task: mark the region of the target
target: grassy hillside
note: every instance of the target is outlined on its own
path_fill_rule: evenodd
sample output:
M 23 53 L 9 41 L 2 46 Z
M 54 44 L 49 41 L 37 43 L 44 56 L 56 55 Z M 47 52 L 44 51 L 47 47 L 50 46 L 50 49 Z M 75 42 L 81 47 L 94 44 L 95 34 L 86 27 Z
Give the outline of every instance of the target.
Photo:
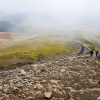
M 4 46 L 4 45 L 0 47 L 0 66 L 4 66 L 12 64 L 16 64 L 17 63 L 22 59 L 26 60 L 25 59 L 27 60 L 32 59 L 30 60 L 34 59 L 32 60 L 38 60 L 40 55 L 44 58 L 49 56 L 51 55 L 55 55 L 59 53 L 63 53 L 67 52 L 67 54 L 70 50 L 70 48 L 63 40 L 56 38 L 48 38 L 44 39 L 46 38 L 35 36 L 37 37 L 34 37 L 30 39 L 18 42 L 13 44 L 14 45 Z M 14 60 L 11 60 L 12 59 Z
M 82 43 L 88 47 L 88 48 L 96 50 L 100 50 L 100 35 L 98 34 L 84 33 L 76 33 L 75 35 L 74 33 L 74 38 Z
M 18 56 L 25 57 L 29 57 L 33 58 L 37 55 L 40 54 L 47 55 L 59 53 L 64 51 L 68 52 L 69 50 L 68 46 L 62 41 L 56 40 L 45 40 L 41 41 L 41 40 L 39 41 L 37 40 L 32 43 L 29 42 L 19 43 L 15 45 L 8 48 L 2 48 L 0 51 L 1 55 L 0 53 L 0 57 L 12 58 L 12 57 L 16 56 L 20 57 Z

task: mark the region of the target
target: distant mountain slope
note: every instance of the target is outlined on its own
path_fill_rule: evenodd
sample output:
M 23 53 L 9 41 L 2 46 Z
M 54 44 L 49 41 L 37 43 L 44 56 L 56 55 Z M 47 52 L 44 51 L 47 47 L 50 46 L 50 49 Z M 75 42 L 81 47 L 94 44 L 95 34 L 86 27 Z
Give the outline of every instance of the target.
M 8 32 L 0 32 L 0 47 L 2 43 L 3 45 L 5 43 L 6 44 L 5 48 L 9 43 L 10 41 L 10 45 L 15 43 L 19 41 L 23 41 L 24 39 L 24 41 L 32 37 L 34 37 L 34 35 L 30 34 L 24 34 L 20 33 Z
M 2 21 L 0 21 L 0 32 L 9 32 L 16 27 L 16 26 L 10 23 Z
M 0 32 L 24 32 L 24 29 L 21 28 L 16 25 L 13 24 L 8 22 L 2 21 L 0 21 Z
M 6 32 L 0 32 L 0 39 L 9 39 L 7 40 L 12 39 L 12 35 L 10 33 Z
M 5 43 L 9 43 L 8 42 L 13 40 L 13 35 L 11 33 L 5 32 L 0 32 L 0 45 Z

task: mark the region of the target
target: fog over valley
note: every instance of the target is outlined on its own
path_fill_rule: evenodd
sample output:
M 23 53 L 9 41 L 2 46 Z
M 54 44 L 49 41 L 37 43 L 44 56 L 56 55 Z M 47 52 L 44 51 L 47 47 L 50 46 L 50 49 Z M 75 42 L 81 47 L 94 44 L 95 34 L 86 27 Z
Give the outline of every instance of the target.
M 78 1 L 72 0 L 32 0 L 16 0 L 18 1 L 12 0 L 0 0 L 0 31 L 8 31 L 24 33 L 36 33 L 53 32 L 57 31 L 55 32 L 61 31 L 61 33 L 72 33 L 79 30 L 88 32 L 89 31 L 93 30 L 94 32 L 96 31 L 100 31 L 100 12 L 100 5 L 99 7 L 100 1 L 98 0 L 76 0 Z

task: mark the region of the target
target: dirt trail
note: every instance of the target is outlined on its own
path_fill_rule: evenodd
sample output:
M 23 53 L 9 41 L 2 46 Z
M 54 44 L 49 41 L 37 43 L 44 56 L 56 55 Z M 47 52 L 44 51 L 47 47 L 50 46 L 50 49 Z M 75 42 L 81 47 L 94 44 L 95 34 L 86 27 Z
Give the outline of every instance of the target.
M 70 55 L 57 56 L 53 57 L 50 58 L 44 61 L 33 64 L 25 65 L 19 68 L 17 68 L 13 70 L 5 71 L 1 71 L 0 74 L 0 100 L 97 100 L 97 99 L 100 95 L 100 65 L 97 64 L 94 59 L 89 57 L 88 55 L 84 55 L 80 56 L 70 54 Z

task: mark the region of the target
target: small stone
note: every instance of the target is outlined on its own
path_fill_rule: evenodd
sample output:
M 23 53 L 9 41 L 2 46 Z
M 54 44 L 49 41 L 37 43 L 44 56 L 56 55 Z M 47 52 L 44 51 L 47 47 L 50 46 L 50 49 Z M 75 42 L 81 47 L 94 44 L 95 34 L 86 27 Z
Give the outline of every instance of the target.
M 74 93 L 78 92 L 77 91 L 73 89 L 74 90 L 70 90 L 70 92 L 74 94 Z
M 26 73 L 22 68 L 20 71 L 22 75 L 25 75 Z
M 41 81 L 44 83 L 45 83 L 48 81 L 46 80 Z
M 61 72 L 65 72 L 65 69 L 61 69 Z
M 96 99 L 99 100 L 100 100 L 100 96 Z
M 55 80 L 50 80 L 51 83 L 57 84 L 58 82 Z
M 50 99 L 52 95 L 52 92 L 44 92 L 44 97 L 48 99 Z
M 4 87 L 10 87 L 6 84 L 4 84 Z
M 43 89 L 43 85 L 42 85 L 38 83 L 36 85 L 35 83 L 34 89 L 38 89 L 41 90 Z
M 26 78 L 30 78 L 32 76 L 28 75 L 27 74 Z

